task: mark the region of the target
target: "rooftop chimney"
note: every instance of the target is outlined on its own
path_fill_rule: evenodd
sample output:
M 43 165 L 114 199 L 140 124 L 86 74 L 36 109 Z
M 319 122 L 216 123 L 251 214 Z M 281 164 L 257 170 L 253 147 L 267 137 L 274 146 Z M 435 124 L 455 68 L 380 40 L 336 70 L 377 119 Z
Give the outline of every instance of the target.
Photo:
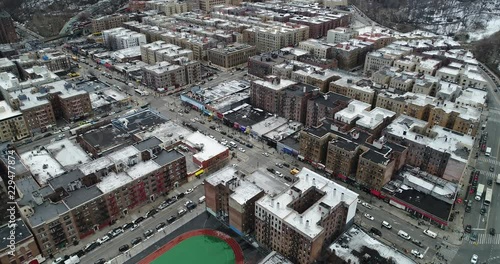
M 315 178 L 313 178 L 312 181 L 312 186 L 315 186 Z
M 303 222 L 303 216 L 300 216 L 300 224 L 304 223 Z
M 341 193 L 341 201 L 344 201 L 344 193 Z
M 309 226 L 309 220 L 306 220 L 306 224 L 305 225 L 307 229 Z
M 306 175 L 306 181 L 308 181 L 308 179 L 309 175 L 307 173 Z
M 334 188 L 333 193 L 334 198 L 336 195 L 336 188 Z
M 271 207 L 274 207 L 274 199 L 271 199 L 270 204 Z
M 277 201 L 276 207 L 277 209 L 281 209 L 278 207 L 280 207 L 280 203 L 278 202 Z

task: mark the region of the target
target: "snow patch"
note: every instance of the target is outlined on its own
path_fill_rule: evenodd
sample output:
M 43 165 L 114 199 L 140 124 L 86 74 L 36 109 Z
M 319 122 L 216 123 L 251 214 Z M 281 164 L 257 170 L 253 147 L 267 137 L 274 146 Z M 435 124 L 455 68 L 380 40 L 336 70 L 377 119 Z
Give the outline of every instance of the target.
M 470 39 L 471 40 L 479 40 L 490 36 L 498 31 L 500 31 L 500 17 L 496 17 L 487 22 L 486 28 L 483 30 L 476 31 L 469 33 Z

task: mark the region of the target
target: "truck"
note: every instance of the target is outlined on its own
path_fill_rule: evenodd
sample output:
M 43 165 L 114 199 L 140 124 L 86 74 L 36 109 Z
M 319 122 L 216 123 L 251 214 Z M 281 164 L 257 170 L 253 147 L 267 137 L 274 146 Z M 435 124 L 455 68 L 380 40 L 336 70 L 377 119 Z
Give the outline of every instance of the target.
M 489 206 L 491 204 L 492 198 L 492 190 L 491 188 L 487 188 L 486 191 L 485 199 L 484 200 L 484 204 L 485 206 Z
M 490 156 L 491 154 L 491 149 L 492 151 L 491 147 L 487 147 L 485 152 L 485 156 Z
M 477 190 L 476 193 L 475 200 L 479 201 L 483 198 L 482 197 L 484 191 L 484 187 L 486 187 L 482 184 L 478 184 Z

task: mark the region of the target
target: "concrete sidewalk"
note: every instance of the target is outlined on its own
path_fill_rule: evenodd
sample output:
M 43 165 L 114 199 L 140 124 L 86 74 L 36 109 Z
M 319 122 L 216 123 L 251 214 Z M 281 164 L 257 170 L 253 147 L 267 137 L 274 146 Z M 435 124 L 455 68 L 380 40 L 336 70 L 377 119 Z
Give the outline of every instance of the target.
M 161 203 L 167 199 L 167 197 L 160 197 L 153 202 L 148 203 L 140 207 L 135 208 L 130 211 L 128 215 L 122 218 L 118 219 L 114 225 L 111 225 L 97 231 L 93 234 L 79 241 L 78 245 L 74 246 L 71 244 L 67 245 L 71 245 L 65 248 L 60 250 L 54 257 L 56 258 L 60 256 L 71 255 L 84 248 L 88 244 L 102 237 L 115 228 L 119 227 L 136 219 L 140 216 L 144 216 L 146 212 L 154 208 L 157 208 Z M 181 186 L 175 189 L 169 193 L 168 197 L 172 197 L 179 194 L 184 192 L 190 188 L 202 188 L 201 182 L 205 179 L 203 177 L 199 179 L 196 179 Z

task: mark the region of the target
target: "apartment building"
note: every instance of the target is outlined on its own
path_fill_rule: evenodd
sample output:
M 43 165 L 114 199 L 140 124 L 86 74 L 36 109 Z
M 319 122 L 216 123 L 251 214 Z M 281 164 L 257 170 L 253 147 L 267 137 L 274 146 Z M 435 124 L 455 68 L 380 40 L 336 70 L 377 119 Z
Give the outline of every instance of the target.
M 255 237 L 260 244 L 269 249 L 280 253 L 294 263 L 303 264 L 315 262 L 320 256 L 323 248 L 333 242 L 343 230 L 352 224 L 357 204 L 357 194 L 309 169 L 304 168 L 296 175 L 298 180 L 286 191 L 273 196 L 267 195 L 257 201 L 255 208 Z
M 89 95 L 86 91 L 75 88 L 73 85 L 64 81 L 57 81 L 42 86 L 29 89 L 20 90 L 9 93 L 9 103 L 13 109 L 21 111 L 28 127 L 30 131 L 38 129 L 43 131 L 56 124 L 55 122 L 56 118 L 61 118 L 69 122 L 90 116 L 92 113 L 92 107 Z
M 16 32 L 15 29 L 14 22 L 9 13 L 8 14 L 5 10 L 1 10 L 3 11 L 0 11 L 0 44 L 7 43 L 14 43 L 18 41 L 18 37 Z
M 248 62 L 248 58 L 254 56 L 257 52 L 255 47 L 247 44 L 241 44 L 235 43 L 235 44 L 227 46 L 223 48 L 216 48 L 208 50 L 208 61 L 218 66 L 225 68 L 230 68 L 235 67 L 242 64 L 246 64 Z
M 14 110 L 10 107 L 6 101 L 0 101 L 0 142 L 13 141 L 17 141 L 24 138 L 30 136 L 30 131 L 27 126 L 21 111 Z
M 330 82 L 329 89 L 330 92 L 341 94 L 353 99 L 357 100 L 373 105 L 375 100 L 375 90 L 370 87 L 371 82 L 367 80 L 361 80 L 353 76 L 353 78 L 341 78 L 337 80 Z
M 342 27 L 338 27 L 333 29 L 328 30 L 327 35 L 327 42 L 330 43 L 335 43 L 346 42 L 350 40 L 351 39 L 356 38 L 359 34 L 359 32 L 350 28 Z
M 305 123 L 306 119 L 308 100 L 313 97 L 316 92 L 317 94 L 317 88 L 313 86 L 301 83 L 290 86 L 284 89 L 280 99 L 281 110 L 277 114 L 289 120 L 293 120 L 297 121 L 301 123 Z
M 393 43 L 383 48 L 373 52 L 369 52 L 366 56 L 364 66 L 364 72 L 366 75 L 370 75 L 385 66 L 392 66 L 395 60 L 399 59 L 406 55 L 408 55 L 412 52 L 412 48 L 407 47 L 403 46 L 397 45 Z
M 180 32 L 165 32 L 160 35 L 161 40 L 165 41 L 167 43 L 171 43 L 180 47 L 184 49 L 193 50 L 193 58 L 196 60 L 207 60 L 207 50 L 215 46 L 216 41 L 210 38 L 203 37 L 188 33 L 184 32 L 178 33 Z
M 373 49 L 373 44 L 368 42 L 362 42 L 358 40 L 354 39 L 347 42 L 339 43 L 332 47 L 332 55 L 338 62 L 338 68 L 345 70 L 350 70 L 363 64 L 363 61 L 367 53 Z
M 431 59 L 423 59 L 419 61 L 419 62 L 416 66 L 415 71 L 421 74 L 434 76 L 435 75 L 437 70 L 441 67 L 442 63 L 442 61 Z
M 395 160 L 387 157 L 383 154 L 371 149 L 369 149 L 360 155 L 356 173 L 356 181 L 362 185 L 370 187 L 370 189 L 381 190 L 384 185 L 388 183 L 391 179 L 395 171 Z
M 275 51 L 285 47 L 296 46 L 302 41 L 309 39 L 309 27 L 302 25 L 285 24 L 285 27 L 281 26 L 270 26 L 265 28 L 261 27 L 256 27 L 249 29 L 245 29 L 243 32 L 245 42 L 245 33 L 247 37 L 246 43 L 250 45 L 255 45 L 259 52 L 264 52 Z M 252 39 L 256 40 L 253 43 Z
M 47 50 L 42 50 L 37 52 L 38 60 L 37 64 L 41 66 L 45 66 L 49 71 L 56 72 L 60 72 L 69 71 L 71 68 L 71 60 L 70 55 L 63 53 L 59 51 Z
M 135 32 L 122 27 L 112 28 L 114 29 L 104 30 L 102 33 L 104 40 L 104 44 L 108 46 L 112 50 L 116 50 L 140 46 L 147 43 L 145 34 Z
M 334 136 L 332 140 L 328 142 L 327 153 L 325 165 L 325 171 L 331 174 L 333 178 L 345 179 L 351 175 L 355 175 L 359 158 L 359 156 L 362 151 L 359 145 L 354 142 L 338 136 Z
M 329 119 L 333 119 L 336 113 L 341 110 L 347 107 L 347 106 L 352 99 L 344 96 L 340 94 L 331 92 L 323 93 L 313 92 L 313 96 L 308 100 L 307 104 L 306 119 L 304 123 L 306 127 L 315 127 L 321 124 L 322 120 L 326 118 Z
M 92 29 L 94 33 L 101 32 L 105 30 L 121 27 L 123 23 L 129 21 L 129 16 L 125 14 L 125 15 L 118 14 L 115 14 L 111 15 L 105 16 L 98 18 L 94 19 L 93 18 L 91 22 L 92 24 Z
M 265 53 L 260 55 L 256 55 L 248 58 L 248 74 L 261 78 L 273 74 L 273 68 L 275 65 L 279 65 L 284 63 L 288 60 L 295 60 L 295 55 L 280 50 L 275 52 Z
M 7 58 L 0 58 L 0 72 L 8 72 L 13 74 L 17 77 L 20 77 L 20 75 L 16 64 L 12 61 Z
M 311 55 L 315 57 L 324 59 L 331 58 L 331 46 L 326 45 L 322 43 L 319 40 L 312 38 L 305 41 L 301 41 L 299 44 L 299 48 L 306 51 L 310 52 Z
M 290 87 L 297 83 L 292 81 L 284 79 L 281 79 L 275 76 L 268 76 L 266 80 L 256 80 L 251 82 L 250 90 L 250 94 L 251 104 L 255 107 L 271 113 L 277 113 L 281 112 L 281 107 L 280 96 L 282 92 L 285 88 Z
M 384 131 L 385 138 L 390 141 L 406 146 L 409 150 L 406 160 L 407 164 L 412 166 L 417 167 L 421 170 L 455 183 L 459 182 L 466 167 L 468 158 L 470 153 L 464 149 L 471 149 L 474 141 L 471 136 L 455 132 L 449 129 L 436 125 L 432 126 L 430 122 L 424 121 L 404 115 L 400 115 Z
M 170 87 L 181 87 L 187 85 L 186 75 L 185 68 L 179 65 L 174 65 L 170 63 L 166 62 L 159 62 L 154 65 L 142 67 L 143 73 L 143 81 L 147 85 L 156 89 L 162 88 L 167 89 Z
M 19 218 L 20 219 L 12 219 L 14 222 L 0 226 L 0 235 L 3 239 L 0 243 L 0 263 L 20 264 L 23 263 L 40 263 L 44 259 L 41 255 L 32 233 L 23 220 Z M 14 236 L 13 240 L 9 239 L 11 236 Z M 6 210 L 4 214 L 8 215 Z
M 387 46 L 392 43 L 395 39 L 394 37 L 389 34 L 385 33 L 366 32 L 355 37 L 357 39 L 361 40 L 365 42 L 369 42 L 373 43 L 374 50 L 375 49 L 379 49 Z
M 309 27 L 310 34 L 310 38 L 317 39 L 322 37 L 327 36 L 328 31 L 334 28 L 341 27 L 345 27 L 349 25 L 350 19 L 350 15 L 346 14 L 332 14 L 328 16 L 321 16 L 323 15 L 315 16 L 301 16 L 301 15 L 288 18 L 290 23 L 291 22 L 307 26 Z
M 32 230 L 44 256 L 56 253 L 70 243 L 75 243 L 128 214 L 133 210 L 146 203 L 154 200 L 187 181 L 186 172 L 186 161 L 184 156 L 175 150 L 166 151 L 157 146 L 162 143 L 156 138 L 150 138 L 79 166 L 59 176 L 54 176 L 47 181 L 45 185 L 40 187 L 31 176 L 15 182 L 22 195 L 18 202 L 21 213 Z
M 290 79 L 294 81 L 304 83 L 315 86 L 322 92 L 326 92 L 329 90 L 329 86 L 330 82 L 334 80 L 340 78 L 336 72 L 329 70 L 324 70 L 317 67 L 310 66 L 308 67 L 297 67 L 297 69 L 291 73 Z
M 208 212 L 215 216 L 225 217 L 229 220 L 229 224 L 232 228 L 237 230 L 242 234 L 248 234 L 255 230 L 255 202 L 265 195 L 265 191 L 242 177 L 242 174 L 233 167 L 225 167 L 214 173 L 206 179 L 204 183 L 205 195 L 205 202 Z
M 176 2 L 178 1 L 166 2 L 160 1 L 158 2 L 154 1 L 150 1 L 145 3 L 145 8 L 148 10 L 157 10 L 162 13 L 164 13 L 167 17 L 171 16 L 175 14 L 179 14 L 189 12 L 191 11 L 191 5 L 186 2 Z

